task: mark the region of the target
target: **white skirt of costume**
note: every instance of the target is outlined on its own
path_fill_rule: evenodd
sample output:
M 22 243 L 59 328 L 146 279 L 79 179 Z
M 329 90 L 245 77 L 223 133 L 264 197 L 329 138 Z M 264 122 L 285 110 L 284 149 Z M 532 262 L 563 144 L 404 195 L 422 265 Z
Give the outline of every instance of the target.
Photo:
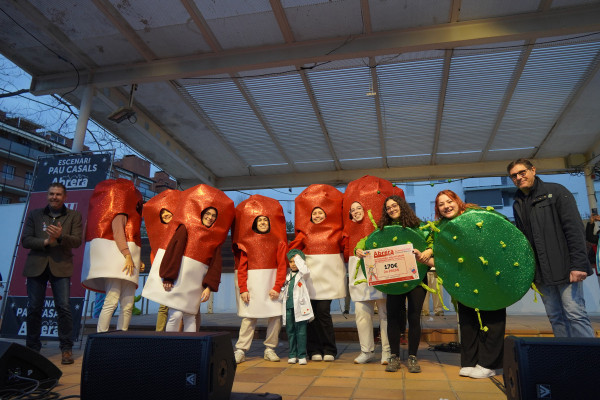
M 328 254 L 306 255 L 306 264 L 310 272 L 309 276 L 305 278 L 309 294 L 312 300 L 332 300 L 346 297 L 346 271 L 343 256 L 340 252 L 339 254 Z
M 281 302 L 277 299 L 272 301 L 269 295 L 269 291 L 273 288 L 277 273 L 277 269 L 254 269 L 248 271 L 247 282 L 247 286 L 250 297 L 249 303 L 245 303 L 241 298 L 239 291 L 239 286 L 237 276 L 239 271 L 236 271 L 235 278 L 235 282 L 237 297 L 237 302 L 238 316 L 245 318 L 268 318 L 282 315 L 282 309 Z
M 203 280 L 208 270 L 208 266 L 202 262 L 183 256 L 181 262 L 181 266 L 178 277 L 174 282 L 171 291 L 167 292 L 163 286 L 163 281 L 159 274 L 160 266 L 166 249 L 159 249 L 155 257 L 152 267 L 145 285 L 142 292 L 142 296 L 148 299 L 176 310 L 182 311 L 189 314 L 197 314 L 201 303 L 201 296 L 204 289 L 202 285 Z
M 356 302 L 361 301 L 377 300 L 385 297 L 385 295 L 380 291 L 371 286 L 368 286 L 367 280 L 359 263 L 360 259 L 355 256 L 351 256 L 348 263 L 349 285 L 349 292 L 352 300 Z
M 119 250 L 115 241 L 101 238 L 96 238 L 89 242 L 86 241 L 82 267 L 82 284 L 86 289 L 101 293 L 105 293 L 106 284 L 105 279 L 110 278 L 122 279 L 134 283 L 138 288 L 139 271 L 141 264 L 140 253 L 142 249 L 133 242 L 127 242 L 135 267 L 134 274 L 131 276 L 127 275 L 123 270 L 125 263 L 125 258 Z

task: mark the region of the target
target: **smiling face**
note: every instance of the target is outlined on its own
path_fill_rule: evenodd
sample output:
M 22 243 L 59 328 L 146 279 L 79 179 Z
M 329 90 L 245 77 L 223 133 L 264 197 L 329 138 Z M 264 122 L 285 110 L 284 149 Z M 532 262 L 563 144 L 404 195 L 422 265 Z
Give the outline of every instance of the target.
M 437 205 L 439 213 L 442 217 L 449 219 L 456 217 L 459 213 L 459 207 L 457 203 L 447 195 L 443 194 L 439 196 Z
M 311 221 L 316 224 L 320 224 L 321 223 L 325 220 L 326 216 L 324 210 L 318 207 L 314 209 L 313 210 L 311 216 Z
M 169 210 L 166 209 L 162 209 L 160 213 L 160 218 L 162 223 L 167 224 L 171 222 L 173 215 Z
M 394 220 L 398 220 L 400 218 L 401 212 L 400 207 L 398 203 L 392 199 L 390 199 L 385 203 L 385 208 L 386 212 L 390 218 Z
M 202 220 L 202 224 L 205 226 L 210 228 L 213 225 L 217 218 L 217 211 L 213 208 L 212 207 L 207 209 L 203 212 Z
M 270 227 L 269 218 L 265 216 L 258 216 L 256 220 L 256 228 L 259 233 L 266 233 L 268 232 Z
M 350 211 L 350 215 L 353 222 L 359 222 L 363 220 L 364 216 L 364 210 L 362 206 L 359 202 L 353 202 L 351 206 Z
M 66 195 L 65 191 L 61 187 L 55 186 L 51 186 L 48 191 L 47 198 L 49 207 L 55 210 L 58 210 L 62 208 L 66 199 Z
M 527 166 L 523 164 L 516 164 L 509 170 L 509 175 L 516 187 L 526 194 L 528 194 L 535 182 L 536 171 L 535 167 L 527 168 Z

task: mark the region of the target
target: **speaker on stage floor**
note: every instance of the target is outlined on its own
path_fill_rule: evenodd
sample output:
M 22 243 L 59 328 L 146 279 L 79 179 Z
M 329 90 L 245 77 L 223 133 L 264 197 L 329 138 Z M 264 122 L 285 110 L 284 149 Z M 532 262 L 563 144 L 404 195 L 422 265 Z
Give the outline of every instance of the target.
M 540 337 L 522 338 L 510 336 L 505 339 L 504 360 L 504 378 L 507 396 L 507 400 L 554 399 L 596 399 L 600 398 L 597 379 L 598 374 L 597 367 L 600 356 L 600 338 L 544 338 Z
M 0 341 L 0 388 L 7 388 L 27 386 L 31 386 L 31 381 L 26 381 L 14 376 L 15 375 L 26 378 L 40 381 L 42 387 L 49 387 L 56 383 L 62 375 L 62 371 L 49 360 L 39 353 L 22 345 L 5 341 Z
M 206 400 L 230 398 L 236 367 L 230 334 L 226 332 L 181 333 L 173 332 L 130 332 L 117 331 L 89 335 L 84 354 L 81 379 L 81 400 L 130 399 L 175 399 L 182 400 L 187 399 Z

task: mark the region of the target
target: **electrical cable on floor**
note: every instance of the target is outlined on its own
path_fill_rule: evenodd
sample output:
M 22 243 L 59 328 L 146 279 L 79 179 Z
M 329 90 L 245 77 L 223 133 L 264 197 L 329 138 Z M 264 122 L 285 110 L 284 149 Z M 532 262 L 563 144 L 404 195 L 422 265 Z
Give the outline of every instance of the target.
M 52 391 L 58 383 L 58 380 L 54 379 L 38 380 L 21 376 L 13 371 L 9 371 L 9 377 L 8 379 L 9 385 L 14 386 L 0 390 L 0 400 L 62 400 L 81 397 L 78 395 L 62 396 L 58 393 Z M 19 381 L 24 381 L 21 383 L 17 382 Z

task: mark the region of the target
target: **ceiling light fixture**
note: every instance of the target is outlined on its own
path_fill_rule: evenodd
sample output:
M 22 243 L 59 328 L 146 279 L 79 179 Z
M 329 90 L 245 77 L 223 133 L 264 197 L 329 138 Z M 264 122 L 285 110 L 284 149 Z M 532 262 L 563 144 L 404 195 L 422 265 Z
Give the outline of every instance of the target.
M 368 96 L 374 96 L 378 93 L 374 91 L 373 87 L 373 83 L 371 81 L 369 91 L 365 94 Z
M 108 119 L 116 123 L 120 123 L 125 120 L 130 120 L 131 118 L 136 116 L 136 112 L 132 109 L 133 99 L 133 94 L 136 89 L 137 91 L 137 84 L 132 84 L 131 88 L 130 93 L 129 103 L 127 107 L 121 107 L 109 115 Z M 135 124 L 135 121 L 131 122 Z

